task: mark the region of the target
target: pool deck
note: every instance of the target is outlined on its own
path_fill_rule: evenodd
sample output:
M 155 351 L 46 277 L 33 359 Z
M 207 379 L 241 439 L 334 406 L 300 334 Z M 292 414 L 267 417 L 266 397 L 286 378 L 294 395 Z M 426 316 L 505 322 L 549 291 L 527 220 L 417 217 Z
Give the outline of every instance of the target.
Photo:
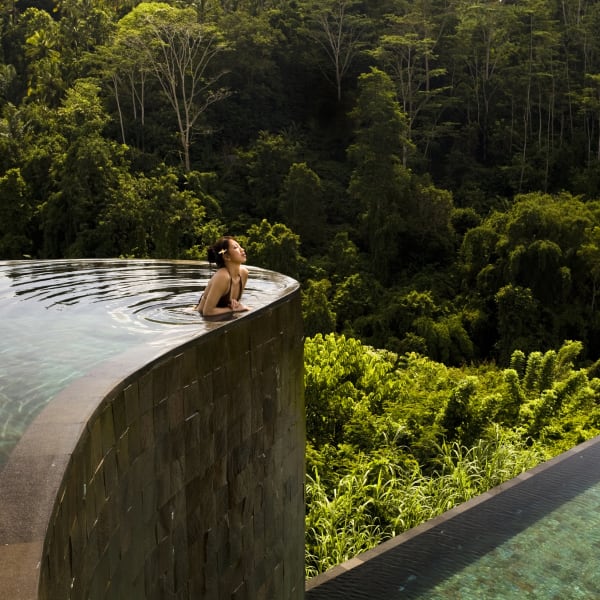
M 459 567 L 473 561 L 579 494 L 600 480 L 600 435 L 441 515 L 382 544 L 308 581 L 306 585 L 305 600 L 315 600 L 414 599 L 440 582 Z

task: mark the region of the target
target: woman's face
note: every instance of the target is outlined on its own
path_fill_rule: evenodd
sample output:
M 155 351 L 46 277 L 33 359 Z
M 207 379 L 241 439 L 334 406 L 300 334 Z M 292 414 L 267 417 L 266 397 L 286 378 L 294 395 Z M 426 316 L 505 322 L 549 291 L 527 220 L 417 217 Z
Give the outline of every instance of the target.
M 232 262 L 237 263 L 244 263 L 246 260 L 246 253 L 244 249 L 240 245 L 237 241 L 230 239 L 228 249 L 226 255 Z

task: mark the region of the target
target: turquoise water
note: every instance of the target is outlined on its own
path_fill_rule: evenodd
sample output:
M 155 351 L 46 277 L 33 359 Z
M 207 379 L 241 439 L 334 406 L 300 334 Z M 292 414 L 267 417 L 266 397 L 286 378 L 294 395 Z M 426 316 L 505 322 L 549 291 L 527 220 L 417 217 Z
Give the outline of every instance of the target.
M 470 563 L 427 591 L 418 594 L 419 600 L 494 600 L 517 599 L 571 600 L 592 600 L 600 598 L 600 566 L 596 552 L 600 553 L 600 482 L 565 503 L 525 529 Z
M 204 320 L 196 311 L 191 310 L 211 274 L 208 264 L 190 261 L 83 260 L 79 261 L 0 261 L 0 469 L 26 427 L 52 397 L 68 384 L 102 362 L 140 344 L 167 349 L 223 324 Z M 244 297 L 245 303 L 254 309 L 272 301 L 294 280 L 282 276 L 250 267 L 250 277 Z

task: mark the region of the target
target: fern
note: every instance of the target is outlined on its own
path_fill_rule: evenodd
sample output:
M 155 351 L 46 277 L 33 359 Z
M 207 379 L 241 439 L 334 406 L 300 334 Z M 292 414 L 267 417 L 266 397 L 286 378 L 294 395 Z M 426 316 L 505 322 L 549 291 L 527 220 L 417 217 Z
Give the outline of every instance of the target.
M 543 356 L 541 352 L 535 351 L 530 353 L 527 362 L 523 383 L 524 389 L 530 392 L 535 392 L 539 391 L 540 375 Z
M 526 356 L 524 352 L 520 350 L 515 350 L 512 355 L 510 361 L 510 368 L 514 370 L 517 374 L 520 379 L 524 376 L 526 367 Z
M 557 357 L 557 353 L 553 350 L 548 350 L 543 357 L 540 366 L 539 387 L 539 391 L 550 389 L 553 385 L 556 371 Z

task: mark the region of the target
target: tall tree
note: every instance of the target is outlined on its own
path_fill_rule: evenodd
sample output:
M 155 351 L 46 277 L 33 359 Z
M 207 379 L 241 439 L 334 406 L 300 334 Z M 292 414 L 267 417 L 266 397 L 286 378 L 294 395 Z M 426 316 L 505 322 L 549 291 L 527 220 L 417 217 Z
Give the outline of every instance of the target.
M 169 169 L 167 172 L 148 178 L 140 177 L 136 180 L 135 185 L 144 205 L 143 216 L 148 234 L 148 248 L 151 256 L 159 258 L 178 258 L 186 256 L 186 252 L 200 241 L 206 211 L 200 199 L 190 189 L 180 190 L 178 175 Z M 207 240 L 201 240 L 206 246 L 211 242 Z
M 285 84 L 282 71 L 285 67 L 282 63 L 281 56 L 291 52 L 292 43 L 281 30 L 281 23 L 276 19 L 284 19 L 277 13 L 262 11 L 255 15 L 242 10 L 237 10 L 223 15 L 217 22 L 235 51 L 222 54 L 219 58 L 223 68 L 228 71 L 224 80 L 234 92 L 227 102 L 214 105 L 211 109 L 211 114 L 218 122 L 223 136 L 234 144 L 246 144 L 255 137 L 257 131 L 266 130 L 274 131 L 289 125 L 291 109 L 290 102 L 292 92 Z M 296 64 L 300 61 L 295 57 Z
M 591 280 L 590 285 L 589 312 L 591 316 L 595 313 L 597 298 L 600 291 L 600 226 L 594 225 L 586 230 L 585 235 L 585 239 L 578 252 L 585 262 Z
M 564 142 L 566 134 L 572 135 L 573 125 L 573 110 L 569 90 L 570 86 L 568 65 L 561 56 L 561 40 L 551 6 L 543 0 L 531 0 L 523 6 L 514 9 L 519 16 L 524 28 L 523 35 L 519 44 L 519 74 L 511 67 L 510 72 L 515 73 L 510 91 L 514 98 L 517 118 L 522 124 L 522 129 L 514 139 L 515 145 L 520 144 L 519 173 L 515 187 L 518 192 L 536 185 L 541 191 L 547 191 L 551 182 L 557 151 Z M 521 88 L 516 88 L 515 83 Z
M 587 141 L 587 159 L 590 163 L 594 162 L 600 165 L 600 74 L 596 73 L 585 73 L 586 85 L 582 90 L 581 104 L 585 119 L 584 124 Z
M 302 143 L 293 132 L 286 131 L 278 134 L 261 131 L 252 145 L 247 151 L 241 151 L 237 154 L 243 162 L 244 173 L 248 188 L 247 196 L 251 203 L 245 207 L 246 211 L 261 218 L 272 218 L 277 215 L 284 182 L 292 165 L 300 160 L 302 152 Z
M 62 97 L 65 87 L 63 76 L 64 65 L 62 61 L 62 50 L 59 37 L 59 26 L 47 12 L 30 9 L 24 17 L 31 32 L 25 41 L 25 54 L 27 61 L 28 80 L 27 95 L 29 99 L 39 101 L 56 107 Z
M 327 67 L 322 69 L 324 76 L 335 86 L 338 103 L 342 98 L 342 83 L 352 64 L 363 46 L 365 23 L 364 17 L 357 11 L 361 4 L 358 0 L 309 0 L 306 6 L 308 21 L 308 27 L 309 37 L 316 42 L 327 58 L 326 62 Z
M 125 166 L 122 147 L 104 138 L 102 132 L 108 118 L 101 105 L 98 86 L 86 81 L 81 81 L 68 91 L 58 114 L 56 127 L 62 134 L 62 143 L 60 148 L 55 149 L 50 170 L 53 186 L 42 208 L 45 254 L 50 257 L 77 256 L 94 256 L 98 243 L 96 231 L 99 216 L 112 201 L 120 195 L 121 175 Z
M 32 251 L 32 243 L 28 231 L 33 213 L 30 194 L 28 192 L 26 183 L 22 177 L 19 169 L 10 169 L 0 179 L 0 259 L 20 259 Z
M 304 163 L 293 163 L 284 181 L 281 205 L 281 212 L 290 228 L 299 235 L 302 243 L 303 253 L 307 256 L 317 253 L 322 254 L 322 245 L 324 241 L 325 229 L 325 214 L 323 206 L 323 191 L 320 179 L 317 174 Z
M 240 236 L 251 262 L 258 266 L 272 270 L 278 271 L 292 277 L 298 278 L 304 261 L 300 253 L 300 240 L 298 235 L 293 232 L 286 226 L 280 223 L 271 224 L 264 218 L 260 223 L 253 225 L 248 229 L 247 236 Z
M 55 8 L 61 16 L 58 22 L 65 66 L 65 78 L 68 85 L 72 85 L 76 78 L 85 76 L 88 69 L 87 58 L 97 47 L 106 42 L 114 25 L 111 21 L 111 16 L 108 10 L 103 7 L 104 2 L 99 2 L 95 0 L 61 0 L 60 7 Z
M 391 14 L 387 16 L 385 29 L 372 53 L 395 82 L 403 110 L 407 116 L 407 139 L 412 142 L 415 131 L 423 137 L 431 138 L 439 116 L 440 106 L 434 99 L 447 89 L 443 77 L 446 73 L 446 67 L 436 65 L 438 57 L 436 48 L 443 32 L 443 17 L 435 16 L 442 22 L 438 25 L 433 19 L 433 7 L 426 2 L 410 6 L 410 11 L 403 14 Z M 416 120 L 428 110 L 431 117 L 426 120 L 420 128 L 416 130 Z M 407 167 L 408 153 L 408 146 L 404 146 L 403 163 Z M 398 11 L 406 3 L 399 3 Z M 426 144 L 423 151 L 427 153 Z
M 408 143 L 406 118 L 396 99 L 395 87 L 390 77 L 381 70 L 373 68 L 359 78 L 359 93 L 356 105 L 352 112 L 355 123 L 355 141 L 348 149 L 349 157 L 354 167 L 348 192 L 360 205 L 364 212 L 364 220 L 366 227 L 366 238 L 374 270 L 388 284 L 395 270 L 400 267 L 394 263 L 401 262 L 399 247 L 402 234 L 406 228 L 404 209 L 406 195 L 410 184 L 410 173 L 402 165 L 403 146 Z
M 460 95 L 464 108 L 462 119 L 465 124 L 476 124 L 478 137 L 478 154 L 475 158 L 483 162 L 488 161 L 490 129 L 494 122 L 494 110 L 498 96 L 506 82 L 502 74 L 514 58 L 516 45 L 513 39 L 514 12 L 510 6 L 503 3 L 490 4 L 484 0 L 459 0 L 455 7 L 457 22 L 453 47 L 455 64 L 458 71 L 452 74 L 456 81 L 455 88 Z
M 229 92 L 217 84 L 225 72 L 212 70 L 212 64 L 216 56 L 227 49 L 222 33 L 214 24 L 198 22 L 198 15 L 193 8 L 179 9 L 163 3 L 143 2 L 119 21 L 115 41 L 125 53 L 136 57 L 140 72 L 149 72 L 156 78 L 174 114 L 182 156 L 183 165 L 186 172 L 191 171 L 190 148 L 203 116 L 210 105 L 227 97 Z

